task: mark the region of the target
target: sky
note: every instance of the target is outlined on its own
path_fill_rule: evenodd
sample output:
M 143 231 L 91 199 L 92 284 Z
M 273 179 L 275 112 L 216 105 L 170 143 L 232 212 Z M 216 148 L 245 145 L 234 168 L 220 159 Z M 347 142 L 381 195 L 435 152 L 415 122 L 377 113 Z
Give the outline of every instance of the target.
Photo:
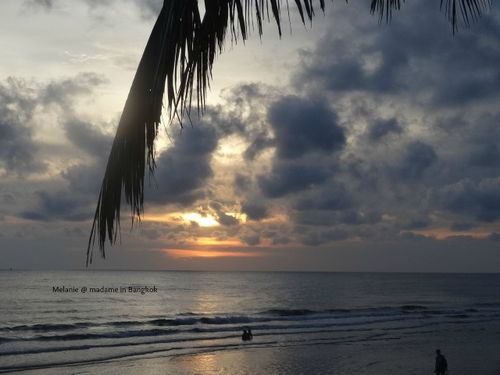
M 291 21 L 280 40 L 274 23 L 265 25 L 262 39 L 254 32 L 247 42 L 234 45 L 229 41 L 216 62 L 205 116 L 193 118 L 193 125 L 164 124 L 158 145 L 156 174 L 147 184 L 144 217 L 132 227 L 124 205 L 120 241 L 113 247 L 106 246 L 106 260 L 95 257 L 91 269 L 132 269 L 421 272 L 500 272 L 500 43 L 500 12 L 494 8 L 469 28 L 461 27 L 456 35 L 435 0 L 407 2 L 388 25 L 369 13 L 369 4 L 327 2 L 325 15 L 318 11 L 312 25 L 302 25 L 295 8 L 291 5 Z M 84 269 L 86 248 L 98 194 L 113 136 L 136 68 L 161 5 L 161 0 L 3 0 L 0 4 L 0 202 L 0 268 L 31 269 Z

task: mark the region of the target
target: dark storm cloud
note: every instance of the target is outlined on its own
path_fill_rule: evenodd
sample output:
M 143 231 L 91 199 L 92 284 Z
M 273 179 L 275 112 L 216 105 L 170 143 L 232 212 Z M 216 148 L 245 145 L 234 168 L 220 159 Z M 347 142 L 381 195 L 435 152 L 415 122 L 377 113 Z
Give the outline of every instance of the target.
M 314 101 L 294 96 L 286 96 L 271 105 L 268 110 L 268 118 L 274 132 L 277 155 L 282 158 L 297 158 L 309 152 L 321 152 L 330 153 L 341 149 L 344 145 L 346 140 L 343 129 L 338 124 L 338 120 L 336 114 L 323 101 Z
M 344 230 L 335 229 L 330 230 L 316 231 L 308 231 L 302 236 L 300 238 L 301 243 L 308 246 L 318 246 L 334 241 L 340 241 L 345 240 L 349 238 L 349 233 Z
M 475 226 L 473 223 L 469 222 L 453 222 L 450 227 L 451 230 L 454 231 L 467 231 L 475 227 Z
M 94 202 L 99 192 L 100 185 L 105 171 L 106 163 L 106 159 L 99 158 L 90 164 L 78 164 L 67 168 L 61 172 L 61 176 L 68 182 L 68 190 L 75 194 L 82 194 L 87 196 L 89 203 Z
M 13 171 L 19 173 L 26 173 L 45 170 L 46 165 L 35 157 L 39 148 L 33 139 L 33 131 L 28 124 L 32 119 L 34 110 L 37 104 L 36 93 L 25 81 L 12 78 L 8 78 L 5 83 L 0 83 L 0 166 L 4 166 L 7 171 Z
M 382 139 L 391 134 L 399 134 L 403 133 L 403 129 L 395 118 L 392 118 L 388 120 L 378 120 L 373 123 L 370 127 L 368 131 L 368 136 L 371 141 L 378 141 Z
M 65 123 L 65 129 L 68 140 L 74 145 L 86 152 L 92 156 L 99 156 L 102 160 L 109 152 L 112 141 L 112 136 L 103 133 L 101 130 L 89 123 L 76 118 L 72 118 Z
M 315 191 L 311 194 L 309 196 L 303 197 L 297 200 L 293 207 L 297 210 L 301 211 L 310 210 L 345 210 L 353 207 L 354 203 L 353 197 L 351 195 L 343 185 L 337 184 L 329 184 L 331 185 L 325 186 L 321 189 Z
M 239 220 L 234 217 L 230 215 L 226 214 L 226 209 L 222 203 L 218 202 L 215 201 L 210 203 L 210 207 L 213 211 L 214 215 L 216 219 L 221 225 L 226 226 L 234 226 L 239 224 Z
M 86 152 L 93 160 L 67 166 L 60 172 L 61 182 L 57 185 L 50 181 L 32 182 L 27 188 L 35 192 L 31 194 L 35 199 L 31 207 L 17 206 L 16 210 L 22 218 L 40 221 L 67 220 L 73 221 L 88 219 L 91 209 L 89 209 L 95 198 L 99 181 L 102 177 L 104 159 L 111 140 L 110 136 L 103 133 L 98 127 L 72 117 L 75 111 L 75 102 L 78 97 L 91 95 L 96 87 L 104 82 L 103 77 L 90 73 L 84 73 L 73 77 L 56 80 L 43 84 L 15 79 L 7 79 L 7 85 L 0 85 L 0 165 L 4 165 L 8 172 L 17 171 L 21 173 L 44 172 L 48 163 L 73 156 L 68 154 L 68 149 L 62 148 L 53 152 L 53 147 L 34 140 L 34 130 L 38 126 L 39 113 L 51 113 L 64 130 L 69 141 L 78 148 Z M 19 191 L 11 191 L 15 198 Z M 42 153 L 42 146 L 46 147 Z M 37 188 L 38 183 L 41 187 Z
M 259 133 L 253 140 L 247 148 L 244 153 L 244 158 L 247 160 L 254 160 L 258 156 L 259 156 L 261 152 L 275 145 L 274 139 L 270 138 L 268 134 L 264 133 Z
M 269 213 L 268 209 L 263 202 L 247 201 L 241 205 L 241 209 L 242 213 L 246 214 L 249 220 L 258 221 L 268 217 Z
M 402 223 L 402 229 L 408 230 L 423 229 L 428 227 L 432 224 L 432 220 L 430 218 L 426 217 L 417 217 L 415 218 L 411 218 Z
M 261 240 L 260 236 L 258 235 L 250 235 L 246 236 L 241 236 L 241 240 L 245 243 L 250 246 L 255 246 L 260 244 Z
M 304 69 L 297 73 L 296 82 L 298 87 L 312 86 L 335 92 L 365 92 L 382 95 L 399 95 L 403 98 L 414 97 L 433 106 L 454 107 L 498 96 L 500 92 L 500 69 L 498 65 L 500 58 L 500 49 L 491 47 L 492 42 L 500 38 L 500 29 L 494 12 L 483 17 L 469 30 L 461 30 L 455 37 L 451 36 L 449 26 L 443 16 L 426 2 L 416 2 L 408 5 L 396 15 L 389 27 L 381 27 L 374 22 L 367 22 L 366 17 L 360 17 L 355 12 L 362 14 L 364 4 L 349 4 L 350 27 L 341 28 L 332 22 L 332 31 L 328 32 L 316 50 L 304 62 Z M 425 24 L 424 28 L 418 26 Z
M 438 160 L 437 154 L 432 146 L 420 141 L 414 141 L 407 145 L 402 159 L 398 164 L 393 173 L 395 173 L 395 178 L 401 178 L 407 180 L 415 180 L 420 179 L 425 172 Z
M 445 209 L 458 214 L 463 214 L 467 216 L 471 216 L 480 221 L 487 222 L 492 222 L 500 219 L 500 177 L 488 178 L 478 181 L 473 181 L 469 179 L 465 179 L 454 184 L 442 188 L 434 194 L 434 199 L 437 204 Z
M 295 212 L 292 216 L 296 223 L 301 225 L 320 226 L 334 226 L 342 224 L 353 226 L 358 226 L 366 224 L 375 224 L 379 222 L 381 218 L 380 213 L 373 211 L 369 212 L 365 212 L 354 209 L 348 209 L 340 211 L 322 210 L 304 210 Z
M 12 78 L 7 79 L 4 83 L 0 83 L 0 164 L 8 171 L 25 174 L 44 171 L 46 167 L 46 162 L 39 152 L 40 144 L 33 139 L 38 119 L 34 117 L 35 111 L 39 109 L 46 110 L 47 106 L 55 104 L 62 109 L 62 117 L 68 116 L 72 111 L 75 97 L 92 93 L 95 87 L 103 83 L 104 79 L 100 76 L 90 73 L 83 73 L 73 77 L 60 80 L 55 80 L 43 85 L 38 84 L 20 79 Z M 103 142 L 99 142 L 99 137 L 93 133 L 91 128 L 80 122 L 66 126 L 67 133 L 77 144 L 87 147 L 87 152 L 94 153 L 103 146 Z
M 497 167 L 500 163 L 500 150 L 499 145 L 490 141 L 489 144 L 478 145 L 471 150 L 470 159 L 470 163 L 476 166 L 493 167 Z
M 42 84 L 15 78 L 8 78 L 4 83 L 0 83 L 0 163 L 5 169 L 19 173 L 44 172 L 46 164 L 39 154 L 40 144 L 34 141 L 34 132 L 38 119 L 33 117 L 37 109 L 46 110 L 48 106 L 55 104 L 63 111 L 59 116 L 64 117 L 72 114 L 75 97 L 91 94 L 97 86 L 105 82 L 104 77 L 91 73 L 83 73 L 74 77 L 58 80 L 54 80 L 46 84 Z M 82 121 L 81 123 L 66 127 L 68 136 L 79 144 L 85 141 L 89 152 L 95 152 L 104 144 L 99 142 L 99 137 L 93 135 L 91 128 L 86 127 Z
M 39 205 L 36 210 L 29 211 L 23 211 L 20 215 L 23 219 L 42 221 L 62 220 L 75 221 L 79 221 L 88 219 L 92 213 L 88 208 L 88 201 L 79 199 L 78 195 L 71 192 L 63 191 L 55 191 L 53 192 L 37 192 L 38 204 Z
M 500 112 L 493 114 L 488 114 L 481 116 L 476 120 L 466 125 L 461 132 L 462 144 L 462 154 L 465 150 L 469 165 L 479 167 L 484 167 L 497 168 L 500 164 Z
M 99 192 L 99 188 L 106 164 L 106 160 L 104 156 L 109 147 L 108 142 L 110 137 L 105 135 L 94 129 L 92 134 L 91 128 L 88 124 L 83 128 L 89 130 L 97 145 L 107 145 L 105 149 L 100 150 L 95 148 L 94 145 L 87 145 L 88 140 L 84 135 L 75 145 L 95 157 L 90 164 L 78 164 L 70 166 L 61 171 L 60 176 L 65 182 L 64 187 L 54 186 L 53 188 L 35 192 L 36 203 L 34 207 L 26 209 L 19 214 L 24 219 L 40 221 L 69 220 L 67 221 L 82 221 L 89 220 L 92 216 L 93 209 Z
M 293 193 L 304 191 L 314 186 L 324 183 L 330 176 L 330 171 L 313 159 L 286 160 L 274 159 L 271 171 L 268 175 L 262 175 L 258 177 L 258 184 L 264 195 L 270 198 L 278 198 Z
M 217 134 L 213 127 L 205 123 L 199 123 L 191 127 L 185 129 L 175 137 L 173 146 L 161 154 L 157 161 L 157 168 L 155 177 L 157 188 L 150 188 L 148 194 L 148 199 L 158 203 L 177 203 L 183 205 L 189 205 L 206 194 L 204 188 L 207 179 L 213 175 L 213 171 L 211 165 L 212 154 L 217 146 L 218 140 Z
M 36 160 L 35 155 L 37 148 L 32 138 L 32 131 L 15 122 L 15 120 L 9 118 L 0 107 L 0 165 L 4 165 L 7 170 L 18 172 L 28 172 L 37 171 L 45 169 L 45 165 Z
M 323 101 L 295 96 L 284 96 L 270 104 L 267 111 L 267 118 L 274 135 L 274 140 L 275 153 L 272 160 L 271 171 L 267 174 L 260 174 L 257 179 L 258 185 L 263 194 L 269 198 L 279 198 L 294 193 L 305 191 L 315 186 L 323 184 L 331 175 L 330 167 L 333 163 L 328 158 L 342 150 L 346 142 L 346 138 L 343 128 L 339 126 L 336 113 Z
M 39 100 L 42 105 L 56 104 L 62 106 L 68 109 L 75 97 L 82 95 L 88 95 L 92 93 L 96 87 L 106 82 L 106 80 L 103 76 L 93 73 L 79 73 L 77 76 L 51 82 L 41 89 L 39 95 Z

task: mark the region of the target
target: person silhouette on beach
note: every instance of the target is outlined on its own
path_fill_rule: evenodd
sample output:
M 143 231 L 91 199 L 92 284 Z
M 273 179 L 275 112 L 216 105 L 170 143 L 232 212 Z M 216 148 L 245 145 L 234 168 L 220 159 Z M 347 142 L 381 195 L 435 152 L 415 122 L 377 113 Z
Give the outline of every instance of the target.
M 244 341 L 248 341 L 252 340 L 253 336 L 250 329 L 246 330 L 246 329 L 243 330 L 242 339 Z
M 249 336 L 246 329 L 244 329 L 243 332 L 242 337 L 242 341 L 246 341 L 249 340 Z
M 434 372 L 438 375 L 443 375 L 447 372 L 448 368 L 447 360 L 446 359 L 439 349 L 436 352 L 435 370 Z

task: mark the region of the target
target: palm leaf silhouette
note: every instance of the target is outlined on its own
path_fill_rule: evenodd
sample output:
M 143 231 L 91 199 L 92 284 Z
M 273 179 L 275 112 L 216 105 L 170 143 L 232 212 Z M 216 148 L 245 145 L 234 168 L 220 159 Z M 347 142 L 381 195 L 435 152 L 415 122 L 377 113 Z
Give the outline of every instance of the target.
M 281 11 L 284 5 L 290 18 L 289 0 L 204 0 L 205 12 L 202 18 L 198 0 L 165 0 L 140 62 L 121 116 L 101 187 L 87 249 L 87 267 L 92 261 L 93 249 L 97 240 L 101 255 L 105 258 L 105 244 L 107 239 L 113 245 L 120 230 L 120 216 L 122 193 L 131 210 L 132 222 L 142 216 L 144 199 L 144 179 L 147 165 L 149 172 L 153 174 L 155 167 L 155 150 L 154 145 L 160 123 L 165 95 L 166 112 L 170 122 L 176 117 L 182 123 L 183 118 L 189 117 L 194 95 L 198 110 L 202 113 L 216 55 L 221 52 L 228 33 L 234 42 L 248 38 L 250 28 L 256 24 L 259 36 L 263 31 L 262 25 L 265 20 L 274 19 L 281 37 Z M 440 4 L 455 30 L 460 22 L 466 25 L 477 18 L 491 6 L 491 0 L 441 0 Z M 371 0 L 371 12 L 378 15 L 381 20 L 389 21 L 394 11 L 399 10 L 405 0 Z M 293 0 L 303 23 L 312 21 L 318 7 L 324 12 L 325 0 Z

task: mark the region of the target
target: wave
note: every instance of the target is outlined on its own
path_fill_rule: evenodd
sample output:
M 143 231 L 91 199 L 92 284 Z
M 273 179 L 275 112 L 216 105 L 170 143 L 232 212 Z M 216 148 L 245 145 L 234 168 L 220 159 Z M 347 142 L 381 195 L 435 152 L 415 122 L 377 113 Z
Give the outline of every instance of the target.
M 63 324 L 59 324 L 55 323 L 51 324 L 42 324 L 24 325 L 20 325 L 9 327 L 4 327 L 0 328 L 0 331 L 40 331 L 44 332 L 49 331 L 61 331 L 70 330 L 88 327 L 92 325 L 92 323 L 86 323 L 80 322 L 82 323 Z
M 36 341 L 45 342 L 62 342 L 86 340 L 116 339 L 143 338 L 181 334 L 189 335 L 196 334 L 213 334 L 234 333 L 234 337 L 238 337 L 241 330 L 240 326 L 229 325 L 212 328 L 204 326 L 181 330 L 177 329 L 155 329 L 133 330 L 113 332 L 91 333 L 73 333 L 61 335 L 40 335 L 32 337 L 22 338 L 3 338 L 3 342 L 16 342 L 25 341 L 32 342 Z M 293 333 L 303 332 L 298 330 L 305 330 L 324 329 L 336 327 L 340 329 L 350 327 L 359 327 L 350 329 L 348 331 L 363 331 L 370 328 L 366 327 L 388 323 L 394 323 L 404 321 L 421 321 L 426 318 L 419 316 L 411 317 L 399 316 L 385 317 L 380 319 L 343 322 L 328 321 L 323 323 L 317 321 L 307 322 L 296 322 L 293 324 L 251 324 L 247 326 L 249 328 L 260 333 L 270 331 L 290 331 Z M 467 317 L 457 316 L 448 316 L 455 321 L 463 321 Z M 474 320 L 470 322 L 486 321 L 495 318 L 495 316 L 490 316 L 480 320 Z M 393 329 L 399 330 L 405 328 L 412 328 L 412 326 L 399 326 Z M 428 324 L 442 324 L 447 323 L 444 321 L 436 321 Z M 390 330 L 394 328 L 386 328 Z M 0 356 L 4 354 L 0 352 Z
M 311 310 L 307 309 L 272 309 L 261 312 L 261 314 L 268 314 L 280 316 L 300 316 L 314 314 L 318 313 L 318 311 Z M 329 310 L 324 310 L 327 311 Z
M 0 327 L 0 345 L 6 342 L 19 341 L 43 341 L 105 339 L 167 335 L 183 332 L 213 332 L 236 331 L 240 330 L 242 325 L 257 329 L 268 329 L 285 326 L 292 328 L 302 326 L 358 325 L 368 324 L 372 322 L 397 321 L 411 319 L 425 319 L 433 316 L 442 318 L 465 319 L 482 316 L 491 316 L 500 312 L 495 309 L 491 310 L 491 304 L 487 304 L 487 308 L 465 306 L 460 308 L 453 308 L 443 307 L 439 309 L 417 304 L 406 304 L 408 305 L 375 307 L 352 309 L 327 309 L 323 310 L 301 309 L 268 309 L 249 315 L 235 314 L 205 316 L 190 312 L 186 312 L 170 317 L 145 320 L 131 320 L 96 322 L 51 323 Z M 94 328 L 99 328 L 99 332 L 89 332 Z
M 331 309 L 321 310 L 299 309 L 274 309 L 266 310 L 259 313 L 262 314 L 269 314 L 279 316 L 300 316 L 315 315 L 329 313 L 343 313 L 347 314 L 356 313 L 361 313 L 363 312 L 368 313 L 379 312 L 412 311 L 420 311 L 429 309 L 429 307 L 421 305 L 403 305 L 399 306 L 387 306 L 375 307 L 352 309 Z

